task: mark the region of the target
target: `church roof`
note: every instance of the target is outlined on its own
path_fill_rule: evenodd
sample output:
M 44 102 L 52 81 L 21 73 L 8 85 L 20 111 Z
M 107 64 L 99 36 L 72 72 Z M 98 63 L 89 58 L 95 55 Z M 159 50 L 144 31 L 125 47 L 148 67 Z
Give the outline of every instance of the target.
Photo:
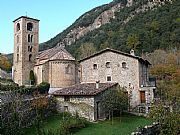
M 39 61 L 44 60 L 67 60 L 74 61 L 75 59 L 73 56 L 62 47 L 58 46 L 55 47 L 41 52 L 40 51 L 37 57 L 37 59 L 41 60 Z
M 108 89 L 118 85 L 118 83 L 99 83 L 99 87 L 97 90 L 96 85 L 96 83 L 80 83 L 82 84 L 77 84 L 73 86 L 65 88 L 63 88 L 54 92 L 53 94 L 52 92 L 52 95 L 57 96 L 67 96 L 65 95 L 72 96 L 93 96 L 98 94 Z

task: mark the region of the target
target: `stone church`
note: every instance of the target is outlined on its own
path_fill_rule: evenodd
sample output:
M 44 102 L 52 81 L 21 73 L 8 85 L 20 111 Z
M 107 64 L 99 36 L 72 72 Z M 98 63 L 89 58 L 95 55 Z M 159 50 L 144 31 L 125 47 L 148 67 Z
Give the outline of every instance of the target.
M 40 52 L 38 52 L 39 48 L 38 49 L 39 41 L 39 20 L 24 16 L 22 16 L 13 21 L 14 23 L 14 53 L 13 60 L 14 58 L 13 65 L 13 79 L 17 84 L 22 85 L 30 85 L 31 83 L 29 77 L 31 69 L 33 71 L 36 77 L 37 83 L 38 84 L 44 81 L 50 83 L 51 88 L 62 88 L 70 86 L 75 84 L 76 83 L 76 79 L 75 70 L 76 69 L 75 62 L 75 58 L 62 47 L 57 45 L 56 47 Z
M 155 80 L 149 77 L 148 70 L 150 63 L 142 58 L 135 55 L 133 49 L 129 54 L 108 48 L 100 51 L 77 62 L 73 56 L 62 47 L 58 45 L 55 47 L 44 51 L 38 52 L 39 38 L 39 20 L 35 19 L 25 16 L 21 16 L 13 21 L 14 23 L 14 43 L 13 80 L 20 85 L 30 85 L 31 83 L 29 77 L 31 69 L 33 71 L 36 77 L 37 84 L 38 84 L 44 81 L 50 83 L 50 93 L 58 98 L 60 102 L 60 110 L 68 110 L 73 113 L 77 111 L 79 112 L 80 108 L 76 106 L 70 106 L 69 102 L 77 103 L 82 105 L 82 103 L 87 105 L 91 108 L 93 108 L 88 119 L 95 120 L 99 118 L 105 117 L 100 107 L 100 102 L 99 98 L 101 94 L 113 87 L 117 86 L 117 85 L 125 88 L 130 98 L 130 103 L 132 110 L 135 108 L 140 112 L 147 112 L 154 97 L 155 84 Z M 81 116 L 87 117 L 83 112 L 82 112 Z

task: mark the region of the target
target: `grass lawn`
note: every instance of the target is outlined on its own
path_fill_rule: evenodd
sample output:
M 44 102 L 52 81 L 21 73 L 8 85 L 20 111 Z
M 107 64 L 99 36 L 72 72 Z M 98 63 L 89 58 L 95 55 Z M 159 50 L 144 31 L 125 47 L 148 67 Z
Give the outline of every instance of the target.
M 131 115 L 125 115 L 120 118 L 114 118 L 113 123 L 112 125 L 112 121 L 104 121 L 97 123 L 92 123 L 88 125 L 88 127 L 82 129 L 74 134 L 75 135 L 127 135 L 134 131 L 135 131 L 138 126 L 144 126 L 153 122 L 145 118 Z
M 103 121 L 96 123 L 89 123 L 86 128 L 81 129 L 73 134 L 74 135 L 127 135 L 134 131 L 138 126 L 143 126 L 152 123 L 151 121 L 145 118 L 131 115 L 124 115 L 121 117 L 114 118 L 113 123 L 112 125 L 112 121 Z M 53 116 L 47 119 L 43 124 L 42 128 L 47 129 L 51 129 L 55 130 L 58 129 L 62 119 L 62 115 L 56 115 L 58 116 Z M 25 129 L 25 135 L 36 135 L 35 129 L 34 127 L 30 127 L 32 128 Z

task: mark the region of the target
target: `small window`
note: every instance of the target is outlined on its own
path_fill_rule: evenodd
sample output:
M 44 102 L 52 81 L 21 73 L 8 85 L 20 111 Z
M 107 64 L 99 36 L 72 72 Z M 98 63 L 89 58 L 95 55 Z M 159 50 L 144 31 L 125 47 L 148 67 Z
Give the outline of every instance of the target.
M 27 30 L 29 31 L 33 31 L 33 24 L 31 23 L 27 23 Z
M 70 101 L 70 97 L 68 96 L 64 96 L 64 101 Z
M 68 64 L 67 68 L 66 66 L 65 69 L 65 73 L 68 74 L 72 74 L 73 73 L 72 70 L 73 72 L 73 67 L 70 67 L 72 66 Z
M 97 64 L 93 64 L 93 69 L 97 69 Z
M 110 68 L 110 62 L 106 62 L 106 68 Z
M 30 54 L 29 57 L 29 61 L 32 61 L 32 54 Z
M 17 54 L 17 62 L 19 62 L 19 54 Z
M 20 29 L 20 24 L 18 23 L 17 22 L 16 31 L 19 31 Z
M 32 52 L 32 46 L 28 46 L 28 52 Z
M 122 68 L 127 68 L 127 66 L 126 62 L 122 62 Z
M 32 44 L 33 41 L 33 36 L 32 34 L 30 40 Z
M 107 81 L 111 81 L 111 76 L 107 76 Z
M 64 106 L 64 111 L 67 112 L 68 112 L 68 106 Z
M 28 42 L 32 41 L 31 40 L 31 37 L 29 33 L 28 35 Z

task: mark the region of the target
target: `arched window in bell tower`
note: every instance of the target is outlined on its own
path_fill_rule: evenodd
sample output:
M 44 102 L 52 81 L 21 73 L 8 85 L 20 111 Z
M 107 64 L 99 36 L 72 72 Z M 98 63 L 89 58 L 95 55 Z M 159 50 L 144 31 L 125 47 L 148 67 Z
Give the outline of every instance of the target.
M 32 61 L 32 54 L 29 54 L 29 61 Z
M 33 35 L 31 35 L 31 44 L 33 41 Z
M 33 25 L 30 21 L 28 24 L 27 22 L 27 30 L 29 31 L 33 31 Z
M 18 22 L 16 26 L 16 31 L 18 32 L 20 29 L 20 24 Z
M 31 40 L 31 36 L 32 35 L 28 34 L 28 42 L 32 41 Z

